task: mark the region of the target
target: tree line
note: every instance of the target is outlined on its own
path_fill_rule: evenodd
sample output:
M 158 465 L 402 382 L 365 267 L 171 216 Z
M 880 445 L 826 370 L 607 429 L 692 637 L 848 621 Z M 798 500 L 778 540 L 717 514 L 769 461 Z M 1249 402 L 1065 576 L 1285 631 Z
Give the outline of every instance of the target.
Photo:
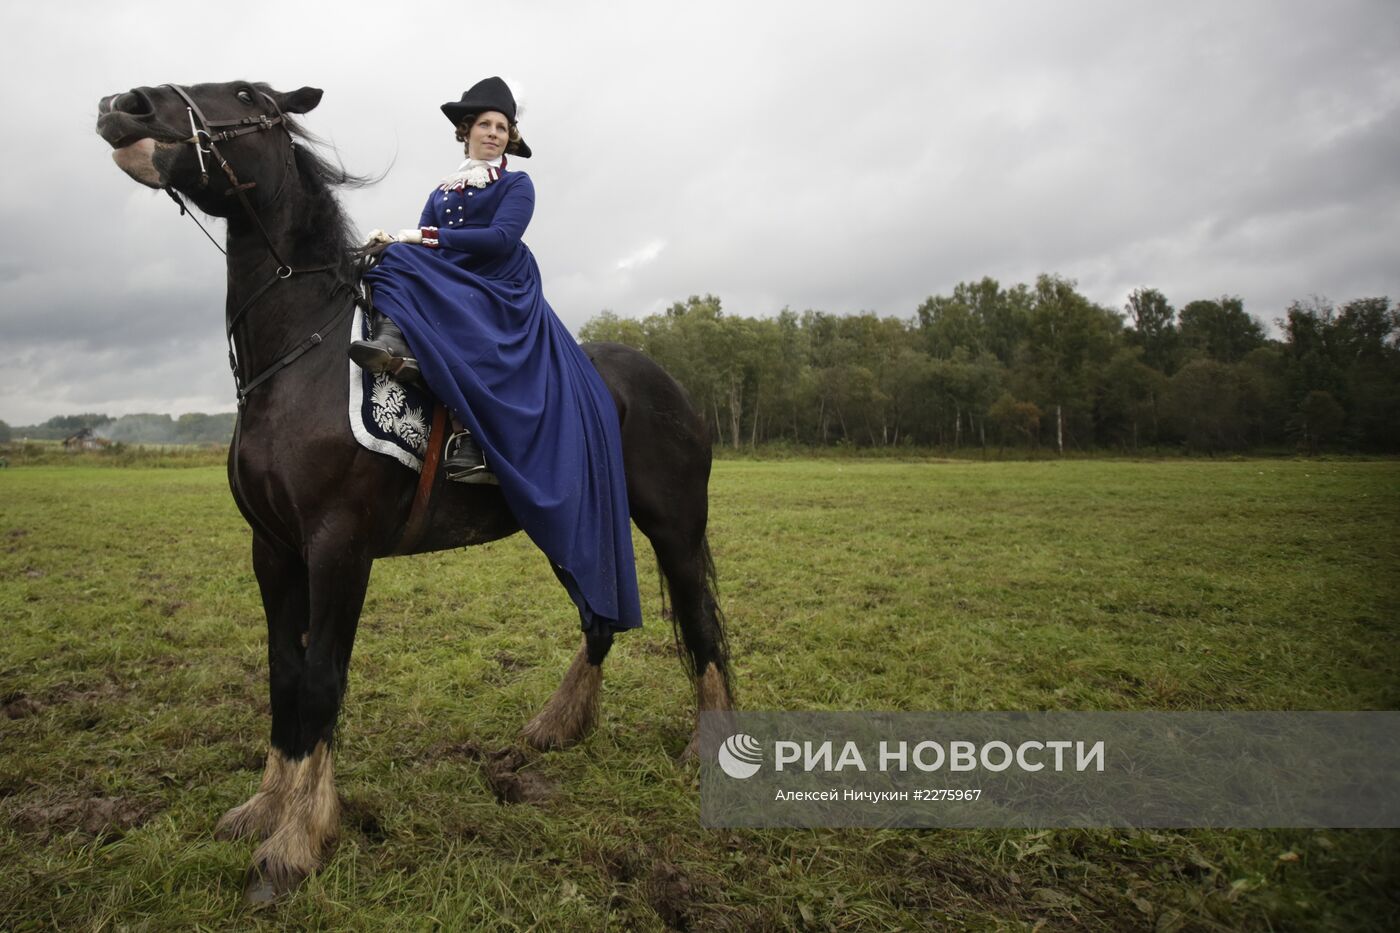
M 960 284 L 948 295 L 930 296 L 908 319 L 785 309 L 773 318 L 726 314 L 715 295 L 693 296 L 661 313 L 634 320 L 605 310 L 582 327 L 581 339 L 617 341 L 643 350 L 677 378 L 703 413 L 716 442 L 735 448 L 778 442 L 812 445 L 983 447 L 1134 450 L 1170 446 L 1205 452 L 1268 448 L 1394 452 L 1400 449 L 1400 309 L 1385 298 L 1362 298 L 1337 307 L 1320 298 L 1293 302 L 1277 322 L 1282 337 L 1272 339 L 1236 296 L 1191 301 L 1177 310 L 1157 288 L 1137 288 L 1120 311 L 1090 302 L 1070 279 L 1044 274 L 1033 283 L 1005 288 L 991 278 Z
M 1203 452 L 1269 448 L 1400 453 L 1400 308 L 1384 297 L 1356 299 L 1337 307 L 1320 298 L 1294 302 L 1277 322 L 1280 336 L 1273 339 L 1235 296 L 1190 301 L 1178 310 L 1153 287 L 1132 291 L 1121 311 L 1094 304 L 1067 278 L 1043 274 L 1033 283 L 1005 288 L 991 278 L 960 284 L 948 295 L 931 296 L 907 319 L 784 309 L 775 317 L 747 317 L 726 313 L 715 295 L 692 296 L 661 313 L 634 320 L 605 310 L 582 327 L 580 339 L 617 341 L 638 348 L 660 363 L 684 386 L 708 423 L 715 442 L 735 448 L 764 444 L 969 447 L 1135 450 L 1168 446 Z M 0 443 L 10 436 L 58 440 L 87 427 L 112 440 L 151 443 L 229 442 L 234 414 L 129 415 L 118 418 L 88 413 L 12 429 L 0 422 Z
M 63 440 L 85 429 L 114 442 L 157 444 L 190 444 L 227 443 L 231 442 L 236 415 L 232 412 L 209 414 L 195 412 L 183 414 L 174 419 L 168 414 L 140 413 L 114 418 L 106 414 L 88 413 L 55 416 L 40 424 L 11 427 L 0 421 L 0 444 L 17 439 L 48 440 Z

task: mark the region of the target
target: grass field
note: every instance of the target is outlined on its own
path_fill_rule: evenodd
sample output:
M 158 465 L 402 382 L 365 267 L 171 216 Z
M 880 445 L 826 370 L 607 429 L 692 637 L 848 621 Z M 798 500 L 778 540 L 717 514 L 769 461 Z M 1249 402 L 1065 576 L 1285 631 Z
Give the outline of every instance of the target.
M 576 616 L 543 559 L 522 536 L 471 550 L 378 563 L 358 639 L 340 735 L 336 778 L 347 809 L 341 842 L 325 868 L 286 904 L 252 915 L 239 902 L 251 845 L 214 842 L 213 821 L 256 788 L 268 730 L 263 622 L 247 554 L 250 539 L 216 466 L 179 470 L 40 465 L 0 471 L 0 928 L 641 929 L 1393 929 L 1400 925 L 1400 831 L 701 830 L 694 770 L 672 764 L 690 735 L 692 699 L 660 612 L 649 549 L 638 539 L 647 628 L 620 638 L 606 666 L 602 724 L 579 748 L 528 757 L 542 800 L 498 805 L 489 762 L 552 691 L 577 646 Z M 739 703 L 745 709 L 915 710 L 1400 709 L 1400 463 L 1352 461 L 933 463 L 793 460 L 718 462 L 712 484 L 711 536 L 729 622 Z

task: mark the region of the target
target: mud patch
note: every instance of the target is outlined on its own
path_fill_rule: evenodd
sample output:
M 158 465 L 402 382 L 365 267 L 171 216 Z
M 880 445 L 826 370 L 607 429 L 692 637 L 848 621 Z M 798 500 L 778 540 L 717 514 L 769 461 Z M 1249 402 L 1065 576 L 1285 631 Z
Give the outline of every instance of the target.
M 995 916 L 1001 925 L 1049 925 L 1051 929 L 1091 927 L 1108 929 L 1131 928 L 1138 925 L 1142 915 L 1113 916 L 1114 905 L 1093 906 L 1081 900 L 1080 892 L 1047 875 L 1022 876 L 1002 865 L 948 858 L 921 857 L 913 860 L 904 883 L 886 887 L 886 898 L 895 906 L 914 911 L 930 911 L 951 916 Z
M 161 671 L 168 672 L 175 670 L 186 669 L 193 667 L 191 662 L 187 659 L 180 657 L 165 655 L 152 659 L 147 666 Z
M 370 802 L 356 798 L 347 798 L 341 795 L 340 800 L 343 823 L 354 828 L 370 843 L 382 843 L 387 835 L 382 826 L 378 809 Z
M 431 761 L 451 760 L 464 758 L 472 760 L 480 760 L 485 757 L 486 753 L 477 743 L 470 741 L 441 743 L 426 749 L 418 756 L 420 760 Z
M 519 748 L 508 747 L 488 754 L 485 761 L 486 781 L 500 804 L 530 803 L 535 804 L 545 803 L 556 794 L 556 786 L 550 781 L 537 773 L 520 771 L 527 763 L 526 754 Z
M 82 730 L 90 729 L 98 723 L 107 702 L 122 695 L 124 691 L 111 681 L 88 687 L 66 685 L 47 691 L 42 699 L 29 696 L 22 692 L 13 692 L 0 697 L 0 715 L 10 720 L 26 718 L 37 714 L 51 707 L 67 706 L 76 727 Z
M 595 854 L 600 867 L 609 879 L 615 883 L 627 883 L 637 880 L 643 873 L 643 863 L 646 852 L 624 847 L 602 849 Z
M 143 824 L 163 808 L 163 804 L 120 797 L 94 797 L 85 799 L 27 804 L 13 810 L 11 822 L 21 832 L 39 836 L 44 842 L 56 836 L 75 832 L 89 838 L 104 837 L 110 840 L 119 839 L 130 830 Z
M 5 719 L 14 720 L 26 718 L 42 712 L 44 708 L 44 704 L 21 693 L 8 695 L 4 698 L 3 705 L 0 709 Z
M 530 662 L 519 658 L 505 651 L 501 651 L 496 653 L 493 658 L 502 670 L 509 672 L 520 670 L 528 669 L 534 665 Z
M 1046 905 L 1033 901 L 1033 893 L 1016 871 L 1009 871 L 1001 866 L 957 859 L 920 856 L 916 858 L 908 873 L 908 883 L 899 884 L 887 894 L 891 903 L 909 910 L 934 911 L 952 915 L 975 914 L 978 910 L 992 913 L 1004 922 L 1014 921 L 1030 924 L 1044 917 Z
M 69 723 L 73 731 L 85 732 L 94 730 L 102 721 L 102 714 L 96 708 L 86 708 L 75 713 L 71 718 Z
M 642 652 L 650 656 L 668 658 L 680 658 L 684 660 L 683 650 L 673 641 L 652 640 L 642 643 Z
M 130 690 L 122 685 L 116 673 L 108 671 L 107 680 L 93 684 L 86 685 L 72 684 L 58 686 L 47 694 L 44 703 L 52 706 L 77 703 L 103 704 L 108 701 L 125 695 Z
M 683 931 L 709 927 L 702 920 L 703 907 L 713 901 L 711 887 L 702 879 L 693 878 L 669 861 L 662 859 L 655 862 L 643 885 L 647 902 L 668 927 Z
M 174 616 L 183 608 L 189 604 L 185 601 L 181 600 L 160 599 L 152 597 L 145 597 L 141 604 L 143 608 L 154 609 L 159 616 L 166 618 L 170 618 Z

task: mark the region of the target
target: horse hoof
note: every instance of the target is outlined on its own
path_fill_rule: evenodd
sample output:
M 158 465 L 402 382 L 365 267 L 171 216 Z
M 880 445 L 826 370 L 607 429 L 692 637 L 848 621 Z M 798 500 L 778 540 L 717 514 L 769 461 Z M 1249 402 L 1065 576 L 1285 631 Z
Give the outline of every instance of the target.
M 558 717 L 544 711 L 531 720 L 521 731 L 520 738 L 531 747 L 539 751 L 546 751 L 566 748 L 579 742 L 593 729 L 593 723 L 588 721 L 568 723 L 561 723 Z
M 250 870 L 248 879 L 244 888 L 244 904 L 250 908 L 256 910 L 270 908 L 276 903 L 278 896 L 274 885 L 269 881 L 260 877 L 255 877 L 255 872 Z
M 688 766 L 694 764 L 698 764 L 699 760 L 698 747 L 699 749 L 699 734 L 693 736 L 676 760 L 677 766 Z
M 271 907 L 291 893 L 299 886 L 303 876 L 269 877 L 263 865 L 255 864 L 248 869 L 245 879 L 243 896 L 245 905 L 256 910 Z

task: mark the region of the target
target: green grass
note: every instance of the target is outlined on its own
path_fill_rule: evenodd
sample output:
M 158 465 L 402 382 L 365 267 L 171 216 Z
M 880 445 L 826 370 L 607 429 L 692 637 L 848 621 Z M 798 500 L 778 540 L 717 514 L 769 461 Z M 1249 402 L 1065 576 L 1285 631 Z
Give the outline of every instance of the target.
M 660 612 L 649 552 L 638 538 L 647 628 L 620 638 L 607 664 L 601 727 L 577 749 L 532 756 L 527 767 L 556 788 L 544 804 L 498 805 L 479 753 L 507 746 L 552 690 L 577 646 L 576 616 L 542 558 L 522 536 L 481 548 L 378 563 L 357 642 L 335 767 L 346 810 L 342 842 L 321 873 L 274 911 L 250 915 L 239 902 L 251 845 L 213 842 L 213 821 L 255 788 L 267 735 L 264 626 L 247 555 L 250 536 L 231 503 L 222 470 L 36 466 L 0 472 L 0 699 L 13 719 L 0 717 L 0 929 L 76 928 L 555 929 L 971 928 L 1386 929 L 1400 924 L 1400 839 L 1394 831 L 709 831 L 699 828 L 695 771 L 671 763 L 689 737 L 693 703 Z M 712 484 L 712 539 L 729 619 L 740 705 L 769 710 L 1400 709 L 1400 463 L 1347 461 L 932 463 L 792 460 L 718 462 Z

